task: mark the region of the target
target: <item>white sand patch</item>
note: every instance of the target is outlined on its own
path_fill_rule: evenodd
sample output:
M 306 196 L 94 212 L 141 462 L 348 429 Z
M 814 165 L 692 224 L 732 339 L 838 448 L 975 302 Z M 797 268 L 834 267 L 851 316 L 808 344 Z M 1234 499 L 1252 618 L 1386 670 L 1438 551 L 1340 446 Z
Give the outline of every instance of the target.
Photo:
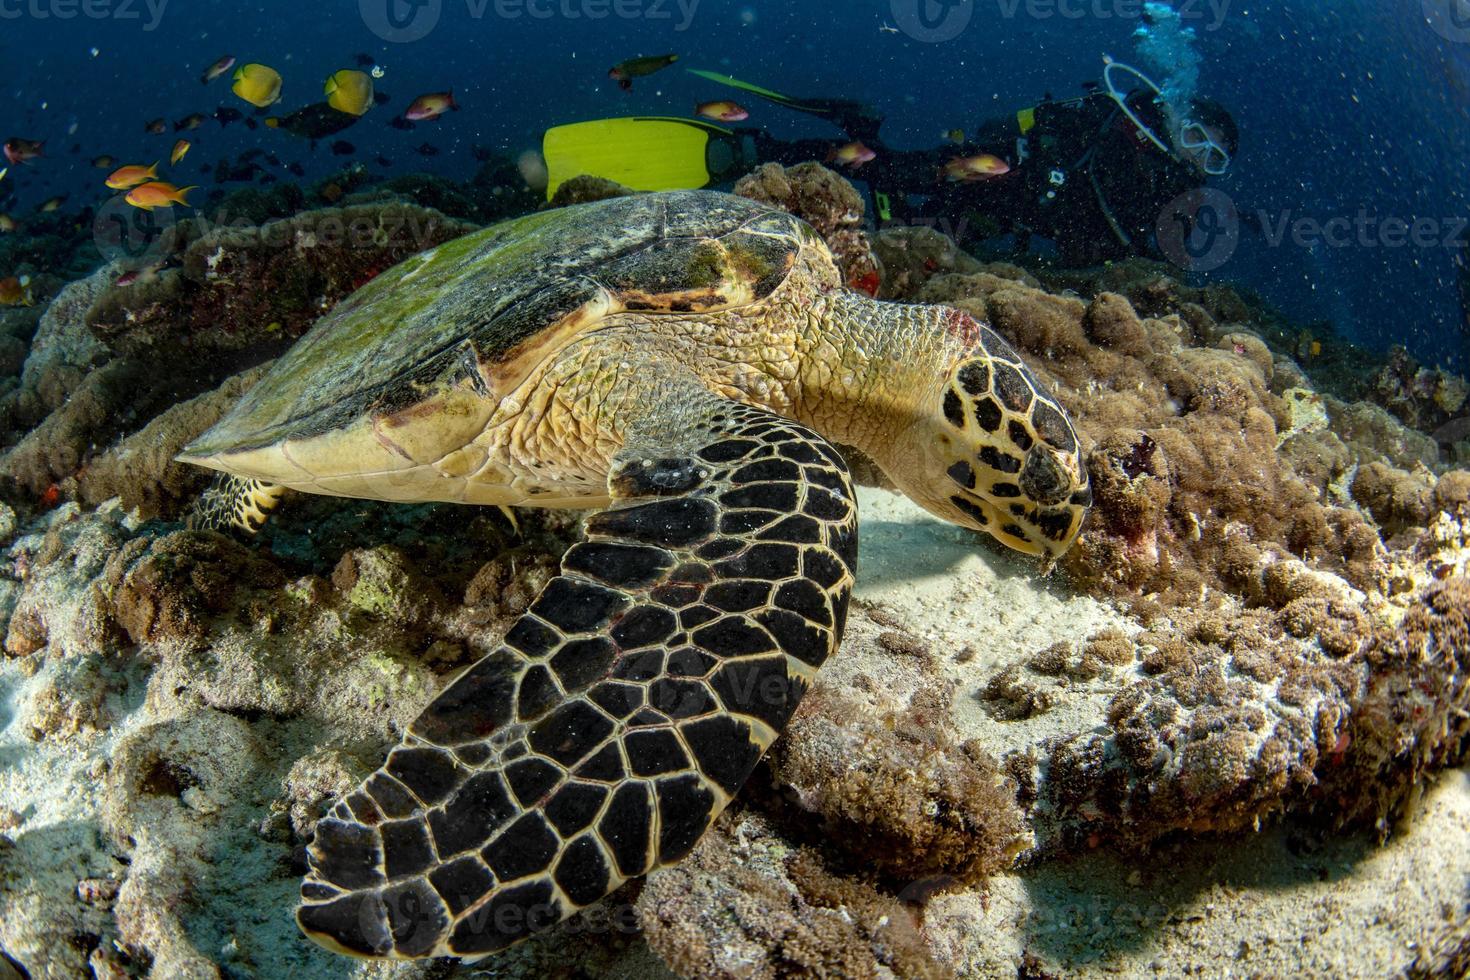
M 1312 831 L 1287 824 L 1255 834 L 1162 847 L 1152 855 L 1129 857 L 1101 854 L 993 878 L 986 889 L 939 897 L 928 907 L 923 926 L 935 952 L 967 977 L 1011 976 L 1025 953 L 1038 957 L 1046 968 L 1070 976 L 1288 976 L 1381 977 L 1401 975 L 1419 953 L 1466 921 L 1470 866 L 1470 770 L 1445 772 L 1426 794 L 1422 808 L 1396 838 L 1380 849 L 1370 834 L 1321 839 Z
M 1119 682 L 1105 679 L 1047 689 L 1056 701 L 1045 713 L 1020 721 L 999 721 L 988 714 L 975 694 L 993 674 L 1060 641 L 1077 644 L 1108 628 L 1136 634 L 1140 627 L 1108 603 L 1069 593 L 1061 577 L 1041 578 L 1037 561 L 988 543 L 980 534 L 934 519 L 907 498 L 885 490 L 859 488 L 860 556 L 855 598 L 892 612 L 931 647 L 942 673 L 959 685 L 952 718 L 961 737 L 978 739 L 994 757 L 1054 734 L 1084 730 L 1098 724 Z M 872 657 L 892 656 L 861 642 L 848 642 L 827 671 L 873 670 Z M 862 636 L 861 614 L 854 613 L 854 634 Z

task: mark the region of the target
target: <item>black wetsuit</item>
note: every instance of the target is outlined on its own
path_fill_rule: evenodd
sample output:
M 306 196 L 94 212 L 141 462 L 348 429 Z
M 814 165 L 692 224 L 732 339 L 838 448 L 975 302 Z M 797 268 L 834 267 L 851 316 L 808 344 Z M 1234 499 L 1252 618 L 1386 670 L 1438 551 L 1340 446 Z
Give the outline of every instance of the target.
M 1154 228 L 1162 207 L 1181 193 L 1206 183 L 1202 173 L 1147 140 L 1106 93 L 1094 92 L 1074 99 L 1045 101 L 1030 110 L 1032 122 L 1023 134 L 1018 120 L 991 120 L 966 145 L 908 151 L 888 149 L 877 137 L 877 124 L 869 118 L 860 139 L 877 153 L 876 158 L 849 173 L 887 201 L 887 214 L 877 213 L 878 222 L 933 223 L 959 240 L 1012 233 L 1023 250 L 1033 235 L 1054 241 L 1067 264 L 1081 265 L 1133 255 L 1155 255 Z M 778 141 L 758 132 L 745 131 L 753 137 L 756 158 L 788 165 L 827 157 L 834 144 L 831 140 Z M 980 153 L 994 154 L 1012 166 L 1009 173 L 982 181 L 956 182 L 945 179 L 942 168 L 948 160 Z M 1151 99 L 1134 92 L 1128 102 L 1156 134 L 1166 132 L 1160 111 Z

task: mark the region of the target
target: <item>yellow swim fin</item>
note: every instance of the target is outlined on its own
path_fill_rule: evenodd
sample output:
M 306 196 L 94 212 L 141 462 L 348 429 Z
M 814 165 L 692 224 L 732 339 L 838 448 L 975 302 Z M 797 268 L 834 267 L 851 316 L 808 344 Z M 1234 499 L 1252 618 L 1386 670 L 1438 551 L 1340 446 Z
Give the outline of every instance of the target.
M 731 130 L 692 119 L 640 116 L 593 120 L 557 126 L 544 132 L 543 153 L 548 172 L 547 195 L 548 201 L 562 183 L 578 175 L 590 175 L 612 180 L 639 191 L 700 188 L 717 181 L 728 170 L 739 140 Z

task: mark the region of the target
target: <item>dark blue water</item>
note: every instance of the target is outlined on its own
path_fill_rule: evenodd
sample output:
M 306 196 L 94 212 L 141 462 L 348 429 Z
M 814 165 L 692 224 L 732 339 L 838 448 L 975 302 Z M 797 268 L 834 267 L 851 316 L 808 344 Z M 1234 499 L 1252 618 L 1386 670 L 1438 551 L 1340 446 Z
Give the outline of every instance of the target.
M 322 100 L 321 80 L 364 51 L 387 70 L 377 87 L 393 97 L 344 134 L 364 161 L 386 154 L 396 174 L 424 170 L 462 180 L 475 172 L 475 145 L 512 155 L 538 146 L 543 128 L 560 122 L 627 113 L 688 114 L 695 102 L 731 93 L 681 72 L 682 66 L 714 68 L 794 94 L 846 96 L 871 102 L 887 116 L 883 136 L 893 146 L 934 146 L 943 130 L 1014 112 L 1045 94 L 1070 95 L 1099 74 L 1104 52 L 1131 61 L 1140 20 L 1131 0 L 979 0 L 960 9 L 970 20 L 951 39 L 934 44 L 888 30 L 921 0 L 804 3 L 652 0 L 536 2 L 441 0 L 437 24 L 421 41 L 389 44 L 370 29 L 356 0 L 239 3 L 176 0 L 154 8 L 133 0 L 0 0 L 0 56 L 7 67 L 2 134 L 47 140 L 48 158 L 9 171 L 19 196 L 6 207 L 19 217 L 53 194 L 69 193 L 68 210 L 109 197 L 90 159 L 105 152 L 128 164 L 166 159 L 176 135 L 145 135 L 146 120 L 245 105 L 230 95 L 228 77 L 202 87 L 197 76 L 221 53 L 273 66 L 286 77 L 280 112 Z M 1427 362 L 1466 367 L 1463 305 L 1455 283 L 1455 244 L 1464 239 L 1466 161 L 1470 158 L 1470 25 L 1465 0 L 1332 0 L 1264 5 L 1216 2 L 1183 9 L 1200 62 L 1198 90 L 1228 105 L 1240 125 L 1243 143 L 1231 173 L 1214 183 L 1270 234 L 1245 231 L 1233 255 L 1208 278 L 1251 285 L 1297 320 L 1330 320 L 1340 333 L 1371 347 L 1403 342 Z M 256 146 L 305 165 L 308 180 L 326 175 L 350 160 L 278 132 L 209 123 L 189 136 L 196 145 L 171 177 L 211 188 L 199 166 Z M 387 125 L 418 94 L 452 88 L 463 110 L 408 132 Z M 621 93 L 605 72 L 623 57 L 678 51 L 681 63 Z M 756 123 L 783 137 L 837 135 L 821 121 L 745 99 Z M 1290 228 L 1299 220 L 1348 231 L 1316 245 Z M 1422 223 L 1418 241 L 1395 244 L 1394 220 Z M 414 152 L 425 141 L 442 151 L 432 158 Z

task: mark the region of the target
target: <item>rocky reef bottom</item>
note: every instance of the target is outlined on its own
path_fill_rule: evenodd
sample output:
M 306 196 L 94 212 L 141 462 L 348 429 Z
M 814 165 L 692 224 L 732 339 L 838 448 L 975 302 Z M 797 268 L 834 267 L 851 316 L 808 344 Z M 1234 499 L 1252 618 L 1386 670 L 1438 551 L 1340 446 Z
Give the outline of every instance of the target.
M 937 976 L 1431 974 L 1464 955 L 1470 852 L 1470 773 L 1460 769 L 1416 784 L 1415 801 L 1390 824 L 1337 831 L 1317 810 L 1339 808 L 1278 780 L 1270 809 L 1290 811 L 1257 830 L 1189 833 L 1220 818 L 1220 800 L 1153 815 L 1159 833 L 1145 846 L 1115 846 L 1098 811 L 1093 836 L 1072 840 L 1050 792 L 1015 774 L 1110 726 L 1114 703 L 1151 679 L 1143 657 L 1108 651 L 1144 633 L 1119 607 L 1037 578 L 1026 562 L 986 547 L 883 489 L 862 490 L 864 569 L 845 646 L 808 697 L 772 759 L 686 862 L 631 885 L 595 909 L 484 964 L 498 976 Z M 329 799 L 372 765 L 435 688 L 447 640 L 404 641 L 432 590 L 411 553 L 379 541 L 348 550 L 329 575 L 239 582 L 238 591 L 278 590 L 279 604 L 246 601 L 198 622 L 208 647 L 169 637 L 131 645 L 129 629 L 183 627 L 186 611 L 168 606 L 179 585 L 197 602 L 244 558 L 238 545 L 131 520 L 115 504 L 84 515 L 73 504 L 10 545 L 12 561 L 29 556 L 25 595 L 45 598 L 48 650 L 0 661 L 0 942 L 18 976 L 306 976 L 445 976 L 437 964 L 368 965 L 330 955 L 300 938 L 292 919 L 304 834 Z M 550 569 L 566 527 L 542 527 L 474 574 L 459 614 L 471 633 L 491 634 L 533 591 L 484 588 L 490 578 L 533 584 Z M 1172 779 L 1236 783 L 1236 796 L 1269 793 L 1271 768 L 1306 768 L 1302 758 L 1254 744 L 1233 760 L 1225 747 Z M 1234 711 L 1289 712 L 1257 687 Z M 311 519 L 282 514 L 277 551 Z M 1140 806 L 1161 787 L 1132 784 Z M 430 531 L 408 522 L 386 537 Z M 1178 739 L 1192 722 L 1159 732 Z
M 691 855 L 552 930 L 482 964 L 365 964 L 328 954 L 300 937 L 291 918 L 308 839 L 325 806 L 372 769 L 446 679 L 493 648 L 579 534 L 576 513 L 520 511 L 518 527 L 494 511 L 296 496 L 250 541 L 183 528 L 179 517 L 203 475 L 170 461 L 178 446 L 211 423 L 321 310 L 400 256 L 462 230 L 439 214 L 393 202 L 305 213 L 259 230 L 180 239 L 181 260 L 144 285 L 116 286 L 111 268 L 62 289 L 43 312 L 0 322 L 19 352 L 0 402 L 0 977 L 436 977 L 481 970 L 499 976 L 884 977 L 1134 975 L 1462 976 L 1470 965 L 1470 471 L 1456 468 L 1462 451 L 1412 426 L 1402 407 L 1455 388 L 1402 369 L 1393 405 L 1337 382 L 1361 356 L 1342 344 L 1300 358 L 1294 329 L 1258 302 L 1221 286 L 1192 287 L 1143 262 L 1072 274 L 978 261 L 927 229 L 861 230 L 862 201 L 848 183 L 812 165 L 761 170 L 740 190 L 802 214 L 832 242 L 845 272 L 898 301 L 948 302 L 987 320 L 1016 347 L 1077 420 L 1097 501 L 1080 541 L 1051 576 L 968 531 L 939 523 L 880 486 L 862 488 L 860 580 L 844 643 L 738 799 Z M 322 224 L 347 220 L 374 231 L 359 249 L 333 244 Z M 422 228 L 422 242 L 393 238 L 394 221 Z

